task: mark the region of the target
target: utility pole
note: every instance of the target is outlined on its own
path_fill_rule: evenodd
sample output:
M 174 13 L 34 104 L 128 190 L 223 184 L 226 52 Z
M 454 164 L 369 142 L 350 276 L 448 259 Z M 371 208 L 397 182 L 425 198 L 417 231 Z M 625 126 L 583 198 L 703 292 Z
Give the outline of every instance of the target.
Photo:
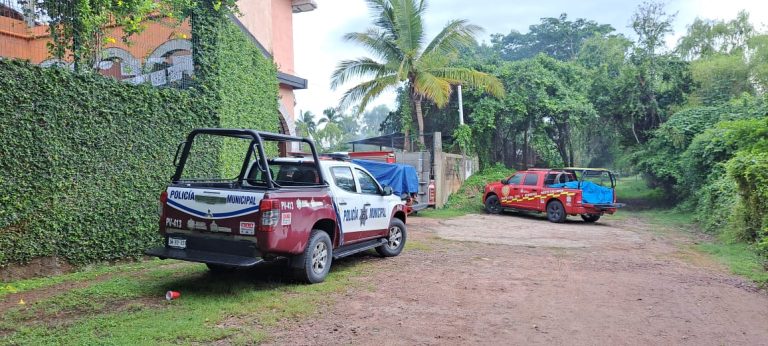
M 459 124 L 464 126 L 463 109 L 462 88 L 462 84 L 458 84 L 458 99 L 459 119 Z
M 459 122 L 460 126 L 464 126 L 463 105 L 462 85 L 458 84 L 457 88 L 458 94 L 458 102 L 459 118 Z M 467 179 L 471 173 L 470 172 L 470 167 L 468 166 L 468 162 L 465 150 L 462 146 L 461 150 L 462 154 L 462 164 L 464 168 L 464 179 Z

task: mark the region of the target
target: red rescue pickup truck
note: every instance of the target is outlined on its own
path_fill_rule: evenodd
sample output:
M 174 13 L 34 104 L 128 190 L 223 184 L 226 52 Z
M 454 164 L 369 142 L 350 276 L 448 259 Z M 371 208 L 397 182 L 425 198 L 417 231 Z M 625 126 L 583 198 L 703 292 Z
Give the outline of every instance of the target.
M 239 267 L 249 267 L 265 261 L 286 257 L 298 278 L 309 283 L 322 282 L 329 271 L 332 260 L 373 248 L 382 256 L 396 256 L 402 251 L 406 241 L 406 206 L 400 198 L 393 195 L 391 187 L 382 187 L 367 170 L 349 161 L 319 159 L 312 140 L 243 129 L 198 129 L 192 131 L 177 151 L 176 172 L 160 196 L 159 229 L 165 245 L 145 251 L 146 255 L 205 263 L 213 272 Z M 311 154 L 307 157 L 289 158 L 275 157 L 279 143 L 294 143 L 309 147 Z M 219 148 L 228 148 L 227 155 L 223 155 Z
M 615 192 L 616 181 L 614 176 L 609 170 L 601 169 L 577 168 L 566 168 L 562 169 L 530 169 L 526 171 L 519 171 L 510 177 L 497 182 L 486 184 L 483 200 L 487 213 L 499 214 L 506 209 L 523 211 L 546 212 L 549 221 L 557 223 L 564 222 L 568 215 L 580 215 L 585 222 L 595 222 L 605 213 L 612 214 L 624 204 L 616 203 Z

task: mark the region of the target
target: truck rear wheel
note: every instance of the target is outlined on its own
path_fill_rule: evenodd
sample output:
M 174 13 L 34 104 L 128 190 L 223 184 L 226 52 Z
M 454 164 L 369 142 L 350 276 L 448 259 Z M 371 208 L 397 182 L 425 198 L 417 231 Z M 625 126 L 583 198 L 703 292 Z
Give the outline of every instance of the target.
M 497 214 L 501 213 L 502 209 L 498 196 L 494 195 L 491 195 L 486 198 L 485 204 L 485 208 L 488 213 L 493 214 Z
M 585 222 L 589 223 L 593 223 L 599 220 L 601 216 L 600 214 L 582 214 L 581 217 Z
M 565 221 L 567 216 L 563 204 L 558 200 L 553 200 L 548 203 L 546 208 L 547 212 L 547 217 L 549 221 L 556 223 L 561 223 Z
M 406 242 L 406 226 L 400 219 L 394 218 L 390 222 L 388 235 L 386 239 L 387 243 L 375 248 L 380 255 L 384 257 L 393 257 L 399 255 L 402 251 Z
M 329 272 L 332 260 L 332 244 L 330 238 L 327 233 L 321 230 L 313 230 L 310 235 L 308 244 L 303 254 L 298 256 L 297 260 L 301 261 L 300 265 L 296 272 L 297 279 L 309 283 L 319 283 L 323 281 Z

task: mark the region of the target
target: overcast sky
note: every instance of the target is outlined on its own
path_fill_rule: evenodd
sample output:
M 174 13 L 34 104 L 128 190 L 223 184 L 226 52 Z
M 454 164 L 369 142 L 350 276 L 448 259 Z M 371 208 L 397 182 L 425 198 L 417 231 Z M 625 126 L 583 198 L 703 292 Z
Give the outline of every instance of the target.
M 368 8 L 363 0 L 317 0 L 318 8 L 311 12 L 294 15 L 295 70 L 298 75 L 309 80 L 309 89 L 296 91 L 297 112 L 308 110 L 318 115 L 327 107 L 335 107 L 342 93 L 354 84 L 349 84 L 334 91 L 330 89 L 330 75 L 339 61 L 366 55 L 366 51 L 341 39 L 344 33 L 362 31 L 370 25 Z M 629 25 L 631 16 L 642 0 L 617 1 L 613 0 L 583 1 L 561 0 L 431 0 L 425 20 L 427 39 L 431 39 L 450 19 L 465 19 L 484 28 L 486 32 L 478 39 L 489 42 L 490 35 L 496 33 L 508 33 L 513 29 L 525 33 L 530 25 L 540 23 L 541 17 L 556 17 L 562 13 L 567 13 L 569 20 L 584 18 L 603 24 L 611 24 L 617 31 L 633 38 Z M 672 0 L 667 2 L 667 13 L 678 13 L 674 25 L 675 33 L 667 39 L 670 45 L 686 32 L 686 28 L 696 17 L 710 19 L 733 19 L 739 10 L 748 10 L 751 20 L 758 30 L 765 32 L 768 24 L 768 0 Z M 394 105 L 394 98 L 391 93 L 369 104 L 369 109 L 378 104 Z

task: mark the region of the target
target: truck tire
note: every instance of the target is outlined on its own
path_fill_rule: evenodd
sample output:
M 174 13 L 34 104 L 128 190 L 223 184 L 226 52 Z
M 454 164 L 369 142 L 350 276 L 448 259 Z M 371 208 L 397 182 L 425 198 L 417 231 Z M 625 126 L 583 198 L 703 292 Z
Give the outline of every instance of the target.
M 586 222 L 589 223 L 593 223 L 599 220 L 601 216 L 600 214 L 581 214 L 581 218 Z
M 562 203 L 558 200 L 553 200 L 548 203 L 546 208 L 548 220 L 555 223 L 561 223 L 565 221 L 567 216 L 565 209 Z
M 383 257 L 393 257 L 399 255 L 402 251 L 405 245 L 407 236 L 407 232 L 405 224 L 399 219 L 393 218 L 389 226 L 389 230 L 386 244 L 380 246 L 375 248 L 377 252 Z
M 485 210 L 490 214 L 497 214 L 501 213 L 502 209 L 498 196 L 494 195 L 491 195 L 486 198 L 485 205 Z
M 332 259 L 332 243 L 327 233 L 321 230 L 316 229 L 311 232 L 307 246 L 303 254 L 295 258 L 301 262 L 295 273 L 297 278 L 301 281 L 312 284 L 323 282 L 330 270 Z

